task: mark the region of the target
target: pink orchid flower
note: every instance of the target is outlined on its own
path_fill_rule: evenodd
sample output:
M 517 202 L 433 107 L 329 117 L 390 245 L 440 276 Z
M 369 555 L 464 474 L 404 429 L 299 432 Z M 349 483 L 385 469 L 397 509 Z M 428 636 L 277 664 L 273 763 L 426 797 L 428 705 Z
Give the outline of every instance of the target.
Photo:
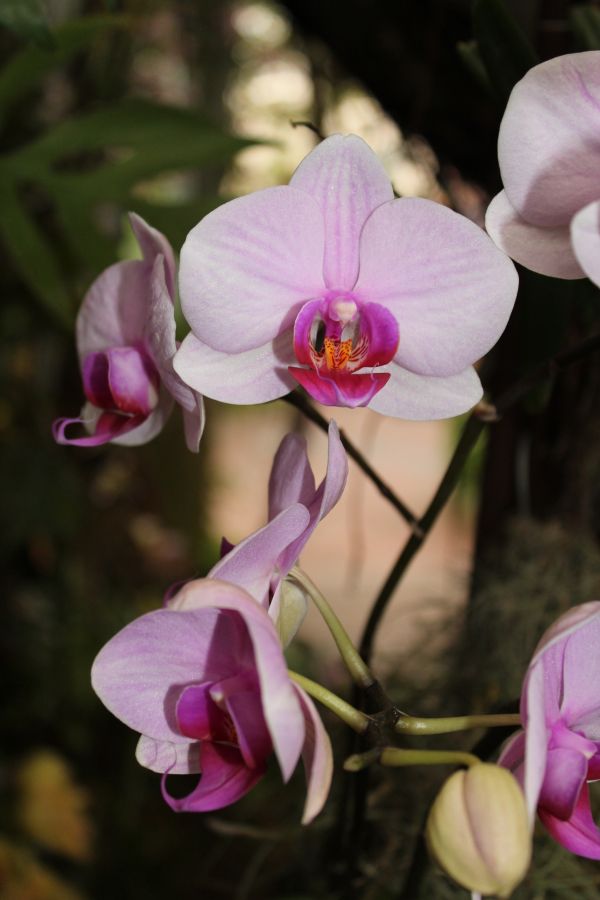
M 336 423 L 332 421 L 329 426 L 328 439 L 328 459 L 325 477 L 317 488 L 307 454 L 305 439 L 298 434 L 289 434 L 284 437 L 275 456 L 269 482 L 268 501 L 268 524 L 232 547 L 210 571 L 208 577 L 227 581 L 245 589 L 263 606 L 268 609 L 270 617 L 277 623 L 281 613 L 281 583 L 296 562 L 314 530 L 340 499 L 348 474 L 348 463 Z M 303 619 L 306 608 L 298 597 L 299 606 L 292 629 L 287 628 L 286 643 L 290 641 Z M 179 608 L 179 592 L 172 590 L 167 594 L 166 605 L 170 608 Z
M 590 602 L 573 608 L 557 620 L 541 639 L 526 674 L 521 699 L 521 717 L 525 730 L 518 733 L 505 745 L 499 763 L 512 770 L 523 786 L 532 823 L 537 809 L 540 819 L 554 838 L 571 852 L 589 858 L 600 859 L 600 832 L 592 819 L 587 782 L 600 779 L 600 602 Z
M 175 295 L 175 262 L 172 249 L 162 234 L 131 212 L 130 221 L 143 255 L 143 259 L 120 262 L 106 269 L 92 284 L 83 301 L 76 323 L 76 339 L 84 390 L 87 400 L 80 418 L 61 418 L 54 423 L 53 432 L 58 443 L 82 446 L 95 446 L 109 442 L 133 446 L 148 442 L 162 430 L 175 402 L 182 407 L 187 446 L 197 452 L 204 425 L 204 410 L 202 397 L 182 382 L 173 369 L 172 361 L 177 349 L 173 299 Z M 84 425 L 89 434 L 84 437 L 67 437 L 67 428 L 75 424 Z
M 332 754 L 329 739 L 310 698 L 290 679 L 277 632 L 266 611 L 243 589 L 223 581 L 204 579 L 187 583 L 178 594 L 178 609 L 159 609 L 134 620 L 107 643 L 94 660 L 91 683 L 101 700 L 114 715 L 140 734 L 136 755 L 142 765 L 163 775 L 163 798 L 175 811 L 202 812 L 229 806 L 247 793 L 265 773 L 268 758 L 274 750 L 286 782 L 302 754 L 307 776 L 307 795 L 302 822 L 309 822 L 320 812 L 328 794 L 332 773 Z M 202 773 L 196 788 L 184 798 L 174 798 L 165 790 L 167 774 Z
M 394 199 L 392 185 L 376 156 L 360 137 L 335 135 L 325 140 L 300 163 L 288 186 L 272 187 L 232 201 L 211 212 L 190 232 L 181 253 L 180 284 L 183 311 L 192 330 L 176 355 L 174 367 L 185 382 L 208 396 L 230 403 L 259 403 L 281 397 L 300 384 L 316 400 L 329 406 L 369 406 L 380 413 L 412 419 L 442 418 L 464 412 L 481 398 L 481 386 L 472 365 L 495 344 L 506 325 L 518 289 L 515 268 L 478 226 L 440 204 L 417 198 Z
M 514 259 L 533 271 L 560 278 L 573 279 L 588 276 L 600 286 L 600 185 L 597 178 L 600 165 L 600 51 L 590 51 L 557 57 L 534 67 L 513 88 L 500 128 L 498 147 L 498 155 L 504 190 L 495 197 L 487 211 L 486 227 L 493 240 Z

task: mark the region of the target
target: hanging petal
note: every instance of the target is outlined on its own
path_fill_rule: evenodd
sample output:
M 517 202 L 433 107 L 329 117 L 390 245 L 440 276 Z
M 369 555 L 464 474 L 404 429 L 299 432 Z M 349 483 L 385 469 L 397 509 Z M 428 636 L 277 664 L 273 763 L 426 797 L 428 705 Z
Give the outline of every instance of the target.
M 175 812 L 205 812 L 226 807 L 234 803 L 251 790 L 264 774 L 265 767 L 250 768 L 246 766 L 238 749 L 227 745 L 204 742 L 200 746 L 200 758 L 201 776 L 197 787 L 187 796 L 180 798 L 173 797 L 167 792 L 166 783 L 167 774 L 163 775 L 162 786 L 163 798 Z
M 305 721 L 306 733 L 302 754 L 307 783 L 307 793 L 302 820 L 302 824 L 308 824 L 317 816 L 322 809 L 328 797 L 333 773 L 333 757 L 330 739 L 323 725 L 319 715 L 311 699 L 299 686 L 294 685 L 300 700 Z
M 541 820 L 554 839 L 572 853 L 591 859 L 600 859 L 600 831 L 597 827 L 592 817 L 590 805 L 589 790 L 586 785 L 582 790 L 572 816 L 566 821 L 559 819 L 542 809 L 539 812 Z

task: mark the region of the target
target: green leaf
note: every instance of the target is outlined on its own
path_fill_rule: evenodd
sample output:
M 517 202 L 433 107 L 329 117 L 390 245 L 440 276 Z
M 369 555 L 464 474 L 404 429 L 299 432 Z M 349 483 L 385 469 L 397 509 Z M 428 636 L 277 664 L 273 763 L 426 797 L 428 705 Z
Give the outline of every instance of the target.
M 36 85 L 45 74 L 68 63 L 75 54 L 86 49 L 101 33 L 110 29 L 131 27 L 131 20 L 123 16 L 105 15 L 70 21 L 55 31 L 52 49 L 42 49 L 30 46 L 15 54 L 6 64 L 0 72 L 0 117 L 4 115 L 10 106 L 21 98 Z
M 493 94 L 494 90 L 491 83 L 480 53 L 479 49 L 475 41 L 457 42 L 457 52 L 466 69 L 470 72 L 473 77 L 486 92 Z
M 52 48 L 54 41 L 47 20 L 47 14 L 42 0 L 0 0 L 0 24 L 11 30 L 23 39 L 31 41 L 41 47 Z
M 65 283 L 54 256 L 43 234 L 24 208 L 14 186 L 0 181 L 0 238 L 4 244 L 16 268 L 23 280 L 51 314 L 64 326 L 72 327 L 73 317 L 73 310 Z
M 497 98 L 501 103 L 505 104 L 515 83 L 521 79 L 529 69 L 539 61 L 527 38 L 507 9 L 503 0 L 473 0 L 473 23 L 475 36 L 481 57 Z
M 569 19 L 570 25 L 580 47 L 585 50 L 596 50 L 600 49 L 600 11 L 595 5 L 587 4 L 573 7 L 569 12 Z

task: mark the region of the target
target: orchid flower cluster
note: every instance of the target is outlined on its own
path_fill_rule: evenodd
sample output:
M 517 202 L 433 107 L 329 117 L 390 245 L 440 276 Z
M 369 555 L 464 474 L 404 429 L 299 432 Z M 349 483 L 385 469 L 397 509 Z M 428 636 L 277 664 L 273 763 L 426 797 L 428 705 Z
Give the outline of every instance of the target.
M 76 336 L 86 403 L 79 418 L 59 419 L 53 428 L 57 442 L 91 447 L 109 442 L 139 446 L 157 436 L 174 407 L 181 409 L 188 448 L 197 452 L 204 425 L 203 396 L 234 404 L 265 403 L 299 388 L 323 406 L 369 407 L 381 414 L 411 419 L 445 418 L 469 411 L 482 399 L 482 389 L 474 364 L 494 346 L 509 321 L 519 282 L 510 257 L 536 271 L 562 278 L 589 277 L 600 286 L 600 52 L 559 57 L 532 69 L 514 89 L 500 130 L 499 157 L 504 189 L 488 207 L 487 231 L 442 205 L 425 199 L 396 198 L 382 164 L 360 137 L 335 135 L 322 141 L 301 163 L 288 185 L 266 189 L 229 202 L 207 215 L 189 234 L 180 254 L 179 287 L 182 309 L 190 330 L 180 346 L 175 338 L 176 263 L 168 240 L 134 213 L 129 218 L 143 258 L 112 265 L 91 285 L 78 314 Z M 235 546 L 224 543 L 222 559 L 205 575 L 169 590 L 162 606 L 127 625 L 100 650 L 92 669 L 92 686 L 109 710 L 138 734 L 137 762 L 162 775 L 162 796 L 174 811 L 203 812 L 231 805 L 255 786 L 274 754 L 286 782 L 302 757 L 307 784 L 303 822 L 310 822 L 325 805 L 334 771 L 331 743 L 310 694 L 357 731 L 369 737 L 374 719 L 287 667 L 284 652 L 300 626 L 310 600 L 318 605 L 353 679 L 363 688 L 377 684 L 326 601 L 297 565 L 302 549 L 342 495 L 348 472 L 347 453 L 334 421 L 329 422 L 327 472 L 317 488 L 303 438 L 288 433 L 276 453 L 268 487 L 268 521 Z M 535 812 L 555 839 L 576 854 L 600 859 L 600 834 L 591 817 L 587 783 L 600 777 L 600 601 L 567 611 L 542 638 L 524 679 L 520 716 L 507 718 L 523 726 L 502 751 L 498 768 L 463 753 L 412 752 L 414 763 L 455 762 L 470 767 L 444 789 L 432 810 L 427 832 L 431 852 L 457 881 L 473 891 L 508 896 L 527 868 Z M 396 710 L 386 721 L 387 735 L 455 730 L 450 720 L 414 720 Z M 382 745 L 346 761 L 355 770 L 375 760 L 388 765 L 411 764 L 403 748 Z M 167 777 L 199 773 L 198 785 L 184 798 L 170 795 Z M 462 717 L 457 729 L 506 723 L 506 717 Z M 518 859 L 503 839 L 508 821 L 522 852 Z

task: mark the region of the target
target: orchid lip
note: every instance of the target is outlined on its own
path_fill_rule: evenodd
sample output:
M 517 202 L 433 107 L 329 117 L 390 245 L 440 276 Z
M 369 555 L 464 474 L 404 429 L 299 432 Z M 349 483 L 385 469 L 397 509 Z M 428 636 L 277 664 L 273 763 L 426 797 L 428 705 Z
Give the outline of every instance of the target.
M 160 376 L 154 364 L 143 347 L 136 346 L 110 347 L 109 349 L 88 354 L 83 363 L 83 384 L 87 399 L 96 407 L 103 410 L 129 416 L 148 416 L 156 407 L 159 397 Z
M 290 374 L 318 401 L 330 405 L 353 407 L 367 405 L 375 394 L 384 387 L 390 376 L 386 373 L 377 373 L 373 370 L 390 362 L 397 352 L 399 341 L 398 325 L 393 315 L 384 307 L 375 303 L 366 303 L 348 293 L 332 292 L 325 297 L 307 302 L 298 313 L 294 329 L 294 350 L 301 367 L 289 367 Z M 358 373 L 365 368 L 371 369 L 370 373 Z

